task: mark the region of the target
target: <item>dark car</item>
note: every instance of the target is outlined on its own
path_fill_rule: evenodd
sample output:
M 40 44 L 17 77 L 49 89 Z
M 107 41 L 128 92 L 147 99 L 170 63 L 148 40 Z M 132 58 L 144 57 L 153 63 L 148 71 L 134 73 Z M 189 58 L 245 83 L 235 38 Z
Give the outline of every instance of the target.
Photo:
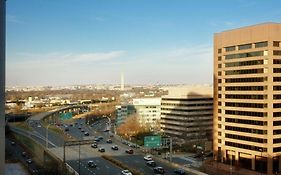
M 67 127 L 66 126 L 65 131 L 69 131 L 69 128 Z
M 91 159 L 89 162 L 88 160 L 88 166 L 94 168 L 98 167 L 97 166 Z
M 98 147 L 97 144 L 93 143 L 95 144 L 91 144 L 92 149 L 93 148 L 97 148 Z
M 22 152 L 22 156 L 25 157 L 27 156 L 27 153 L 26 152 Z
M 83 127 L 79 126 L 78 129 L 81 129 Z
M 89 133 L 87 132 L 84 133 L 85 136 L 89 136 Z
M 154 170 L 155 173 L 164 174 L 165 172 L 165 171 L 163 167 L 158 167 L 154 168 Z
M 182 169 L 176 169 L 175 171 L 174 169 L 174 174 L 183 175 L 185 175 L 185 171 Z
M 27 159 L 26 161 L 29 165 L 30 163 L 31 165 L 32 161 L 31 159 Z
M 134 151 L 131 149 L 127 149 L 125 152 L 129 154 L 133 154 Z
M 99 138 L 95 138 L 94 141 L 99 142 L 101 140 Z
M 83 129 L 81 129 L 81 132 L 85 132 L 85 130 Z
M 102 147 L 97 150 L 100 152 L 105 152 L 105 148 Z
M 113 140 L 109 139 L 105 142 L 110 143 L 112 143 L 112 141 Z
M 155 167 L 156 166 L 156 162 L 152 160 L 151 161 L 147 161 L 146 163 L 148 166 Z
M 103 140 L 103 137 L 101 136 L 97 137 L 100 139 L 98 140 Z
M 113 150 L 118 150 L 118 146 L 116 145 L 115 145 L 110 148 Z

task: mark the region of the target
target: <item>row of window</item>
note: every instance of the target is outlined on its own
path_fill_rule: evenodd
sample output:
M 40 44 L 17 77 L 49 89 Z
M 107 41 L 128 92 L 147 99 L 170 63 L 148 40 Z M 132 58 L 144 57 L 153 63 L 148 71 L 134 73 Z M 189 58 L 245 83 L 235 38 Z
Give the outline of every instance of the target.
M 263 68 L 259 68 L 261 69 L 247 69 L 237 70 L 233 70 L 225 71 L 225 75 L 233 75 L 248 74 L 255 74 L 264 73 L 264 72 Z
M 211 101 L 214 99 L 212 98 L 194 98 L 186 99 L 172 98 L 162 98 L 162 102 L 163 100 L 170 101 Z
M 179 106 L 190 107 L 205 106 L 211 106 L 214 104 L 212 103 L 207 103 L 197 104 L 199 103 L 193 104 L 182 104 L 168 103 L 161 103 L 161 105 L 170 106 Z
M 242 94 L 244 95 L 238 94 L 225 94 L 225 98 L 228 99 L 267 99 L 267 95 L 256 95 L 252 94 L 248 95 Z
M 214 115 L 212 113 L 208 114 L 210 113 L 206 114 L 202 114 L 194 115 L 178 114 L 170 113 L 161 112 L 161 115 L 172 116 L 185 117 L 189 117 L 187 118 L 192 117 L 203 117 L 207 116 L 211 117 Z
M 238 45 L 238 50 L 240 50 L 251 49 L 252 47 L 252 43 L 250 43 L 248 44 Z M 256 49 L 257 48 L 266 47 L 268 46 L 268 42 L 267 41 L 263 41 L 263 42 L 254 43 Z M 234 51 L 236 50 L 236 46 L 228 46 L 230 47 L 225 47 L 225 51 L 227 52 Z
M 225 89 L 225 91 L 262 91 L 267 89 L 267 86 L 226 86 Z
M 249 133 L 258 134 L 265 135 L 267 134 L 267 130 L 263 130 L 250 128 L 239 127 L 229 126 L 225 126 L 225 128 L 226 130 L 235 131 Z
M 263 82 L 267 81 L 267 77 L 254 77 L 252 78 L 229 78 L 225 79 L 225 83 L 240 83 L 255 82 Z M 218 83 L 221 83 L 221 79 L 218 79 Z
M 267 108 L 267 104 L 265 103 L 243 103 L 229 102 L 225 102 L 225 106 L 233 107 L 237 107 L 250 108 Z
M 166 108 L 161 108 L 161 110 L 173 111 L 186 112 L 206 112 L 214 110 L 212 108 L 211 106 L 211 108 L 203 109 L 189 109 L 191 110 L 184 109 L 180 109 Z
M 259 112 L 247 111 L 243 111 L 229 110 L 225 110 L 225 114 L 233 115 L 246 116 L 250 116 L 261 117 L 265 117 L 267 116 L 267 112 Z
M 250 57 L 264 56 L 267 55 L 267 51 L 257 51 L 253 52 L 243 53 L 233 54 L 225 55 L 225 58 L 226 60 L 231 59 L 243 58 Z
M 273 121 L 273 126 L 280 126 L 281 125 L 281 121 Z
M 243 140 L 252 142 L 263 143 L 267 143 L 267 139 L 256 138 L 252 137 L 238 135 L 230 134 L 225 134 L 225 137 L 228 138 L 240 140 Z
M 267 151 L 267 149 L 265 148 L 260 147 L 256 146 L 249 145 L 237 143 L 230 142 L 226 141 L 225 144 L 225 145 L 239 148 L 250 150 L 259 151 L 263 149 L 263 150 Z
M 234 118 L 225 118 L 225 122 L 235 123 L 244 124 L 257 125 L 261 126 L 265 126 L 267 125 L 267 121 L 263 121 L 251 120 L 238 119 Z
M 263 65 L 264 63 L 264 61 L 262 60 L 253 60 L 249 61 L 235 62 L 229 63 L 225 63 L 225 67 L 239 67 L 243 66 L 256 65 Z

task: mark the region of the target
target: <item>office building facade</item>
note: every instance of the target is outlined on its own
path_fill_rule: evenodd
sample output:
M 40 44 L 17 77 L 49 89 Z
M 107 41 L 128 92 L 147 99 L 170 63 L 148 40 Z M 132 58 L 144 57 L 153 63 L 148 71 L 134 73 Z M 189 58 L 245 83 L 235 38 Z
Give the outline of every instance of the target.
M 281 42 L 281 24 L 273 23 L 262 24 L 216 33 L 214 37 L 214 129 L 213 133 L 214 141 L 213 147 L 215 160 L 230 164 L 237 167 L 241 167 L 269 174 L 274 174 L 281 171 Z
M 172 88 L 168 89 L 168 95 L 162 97 L 161 104 L 161 129 L 165 134 L 185 141 L 201 143 L 208 140 L 212 140 L 213 112 L 213 89 L 209 86 L 206 87 L 200 86 L 188 87 L 184 87 Z

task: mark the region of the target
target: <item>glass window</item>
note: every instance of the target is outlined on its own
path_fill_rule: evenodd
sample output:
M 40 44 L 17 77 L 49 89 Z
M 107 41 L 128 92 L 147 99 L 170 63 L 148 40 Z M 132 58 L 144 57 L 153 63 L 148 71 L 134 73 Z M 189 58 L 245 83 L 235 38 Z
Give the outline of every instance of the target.
M 273 53 L 273 55 L 281 55 L 281 50 L 274 50 Z
M 236 50 L 235 49 L 235 46 L 231 46 L 229 47 L 225 47 L 225 51 L 227 52 Z
M 266 47 L 268 46 L 268 42 L 266 41 L 262 42 L 255 43 L 255 48 Z
M 221 74 L 221 71 L 218 71 L 218 76 L 221 76 L 222 72 Z
M 221 68 L 223 66 L 220 64 L 218 64 L 218 68 Z
M 218 53 L 221 53 L 222 51 L 222 49 L 218 49 Z
M 218 61 L 221 61 L 221 58 L 223 57 L 219 56 L 218 57 Z
M 280 41 L 273 41 L 273 46 L 275 47 L 279 47 L 280 43 Z
M 252 44 L 245 44 L 243 45 L 238 45 L 238 50 L 252 49 L 250 48 L 252 48 Z

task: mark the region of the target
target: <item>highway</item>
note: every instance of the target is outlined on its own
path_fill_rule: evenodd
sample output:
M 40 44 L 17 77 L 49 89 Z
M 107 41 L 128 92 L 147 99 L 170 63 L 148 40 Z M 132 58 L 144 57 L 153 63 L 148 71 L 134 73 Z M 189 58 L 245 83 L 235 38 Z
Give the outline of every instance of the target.
M 150 167 L 146 165 L 146 161 L 144 159 L 145 154 L 141 153 L 139 149 L 134 149 L 130 147 L 127 145 L 122 144 L 121 140 L 119 140 L 114 137 L 110 137 L 111 134 L 108 132 L 104 132 L 105 129 L 107 125 L 108 120 L 104 119 L 99 121 L 92 125 L 92 127 L 89 126 L 85 124 L 83 119 L 79 120 L 77 120 L 78 124 L 77 126 L 69 127 L 68 135 L 69 134 L 77 139 L 92 139 L 101 135 L 104 139 L 99 142 L 98 143 L 98 148 L 91 148 L 89 144 L 88 147 L 89 148 L 96 151 L 100 147 L 104 147 L 105 149 L 105 153 L 100 153 L 103 154 L 108 154 L 112 156 L 116 159 L 129 166 L 141 172 L 145 175 L 149 175 L 154 174 L 153 169 L 153 167 Z M 173 174 L 173 170 L 175 169 L 159 161 L 155 160 L 157 166 L 162 166 L 165 170 L 165 174 Z M 134 150 L 134 154 L 128 154 L 124 152 L 128 149 L 132 149 Z M 119 150 L 113 150 L 110 148 L 114 145 L 118 145 Z M 84 132 L 82 132 L 81 131 L 82 128 L 86 132 L 89 132 L 90 136 L 84 136 Z M 110 139 L 114 142 L 112 143 L 106 143 L 106 139 Z M 79 129 L 78 130 L 79 125 L 81 129 Z

